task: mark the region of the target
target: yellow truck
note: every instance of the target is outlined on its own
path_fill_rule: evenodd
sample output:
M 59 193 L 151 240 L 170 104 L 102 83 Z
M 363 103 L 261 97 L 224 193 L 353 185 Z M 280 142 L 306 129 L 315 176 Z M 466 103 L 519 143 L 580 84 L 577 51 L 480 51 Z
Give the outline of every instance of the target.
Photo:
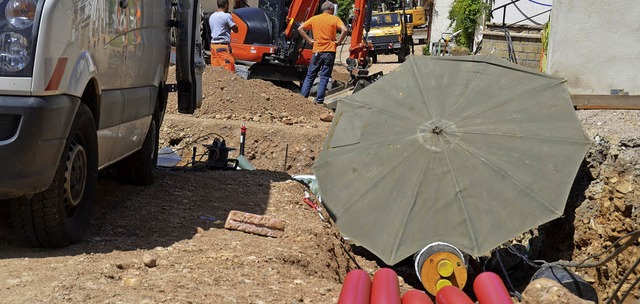
M 405 21 L 407 22 L 407 26 L 413 28 L 412 42 L 419 44 L 425 44 L 428 37 L 428 24 L 427 26 L 428 18 L 427 13 L 425 7 L 421 6 L 415 6 L 414 8 L 405 8 Z
M 406 8 L 405 11 L 406 18 L 405 21 L 407 22 L 407 26 L 414 28 L 422 27 L 426 25 L 427 23 L 426 11 L 424 7 L 420 6 L 416 6 L 418 7 L 410 8 Z
M 382 54 L 396 54 L 398 57 L 398 62 L 404 62 L 407 55 L 410 55 L 410 43 L 412 43 L 413 27 L 404 24 L 400 11 L 393 12 L 373 12 L 370 24 L 370 30 L 367 39 L 373 45 L 373 49 L 369 51 L 373 63 L 377 63 L 377 55 Z M 405 36 L 405 28 L 407 32 Z

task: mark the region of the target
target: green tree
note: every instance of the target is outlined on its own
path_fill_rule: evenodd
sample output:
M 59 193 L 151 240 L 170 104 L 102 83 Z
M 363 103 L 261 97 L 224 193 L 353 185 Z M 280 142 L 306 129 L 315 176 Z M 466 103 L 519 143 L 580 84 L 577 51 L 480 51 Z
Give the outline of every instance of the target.
M 352 13 L 353 9 L 354 0 L 337 0 L 338 8 L 338 17 L 342 19 L 345 23 L 346 24 L 347 21 L 348 23 L 349 17 Z
M 455 38 L 458 45 L 472 49 L 473 45 L 473 39 L 476 27 L 483 13 L 488 11 L 490 9 L 490 5 L 484 2 L 484 0 L 454 0 L 448 17 L 451 21 L 450 26 L 454 24 L 454 32 L 462 30 L 460 34 Z

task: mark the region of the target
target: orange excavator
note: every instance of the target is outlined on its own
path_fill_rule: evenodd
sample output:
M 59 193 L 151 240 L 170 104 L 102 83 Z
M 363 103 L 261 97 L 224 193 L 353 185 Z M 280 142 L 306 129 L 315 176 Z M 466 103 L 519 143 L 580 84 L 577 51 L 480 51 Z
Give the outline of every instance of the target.
M 351 77 L 351 85 L 354 86 L 353 91 L 354 93 L 370 84 L 382 76 L 382 72 L 378 72 L 369 76 L 368 68 L 372 65 L 371 57 L 368 56 L 368 52 L 373 49 L 373 45 L 368 41 L 367 36 L 370 30 L 372 12 L 373 10 L 373 4 L 371 0 L 355 0 L 354 5 L 353 18 L 351 26 L 351 33 L 350 53 L 349 57 L 346 61 L 348 70 Z
M 297 30 L 300 25 L 318 12 L 319 0 L 260 0 L 257 7 L 245 7 L 232 10 L 232 17 L 238 28 L 238 33 L 232 33 L 230 43 L 237 66 L 246 67 L 246 78 L 280 81 L 302 81 L 306 75 L 306 71 L 312 56 L 311 46 L 306 43 Z M 348 68 L 351 73 L 354 84 L 363 79 L 367 78 L 368 73 L 367 68 L 371 65 L 366 53 L 372 48 L 366 41 L 363 33 L 368 30 L 372 9 L 370 0 L 356 0 L 352 25 L 352 33 L 349 58 L 347 62 Z M 241 69 L 236 68 L 241 73 Z

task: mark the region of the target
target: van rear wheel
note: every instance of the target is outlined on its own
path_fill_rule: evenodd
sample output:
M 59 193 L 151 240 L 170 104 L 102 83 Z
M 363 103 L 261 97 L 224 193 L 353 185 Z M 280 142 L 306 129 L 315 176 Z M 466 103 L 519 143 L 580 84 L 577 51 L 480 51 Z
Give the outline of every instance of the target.
M 81 103 L 77 111 L 55 174 L 51 185 L 45 190 L 32 196 L 12 200 L 10 205 L 12 222 L 18 241 L 31 246 L 42 247 L 61 247 L 80 241 L 88 225 L 91 212 L 91 207 L 95 198 L 97 178 L 97 165 L 98 161 L 96 128 L 92 113 L 86 105 Z
M 157 165 L 159 137 L 159 115 L 156 110 L 152 117 L 145 139 L 141 148 L 123 160 L 118 165 L 117 172 L 119 179 L 129 184 L 136 185 L 151 185 L 154 181 L 154 173 Z

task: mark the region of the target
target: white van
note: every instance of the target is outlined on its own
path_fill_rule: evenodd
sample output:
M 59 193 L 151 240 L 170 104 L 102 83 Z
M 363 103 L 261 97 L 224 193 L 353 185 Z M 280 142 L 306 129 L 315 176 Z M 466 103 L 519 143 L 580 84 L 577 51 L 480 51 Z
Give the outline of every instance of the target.
M 34 246 L 57 247 L 79 241 L 89 222 L 90 210 L 95 196 L 97 171 L 115 164 L 119 176 L 130 183 L 142 185 L 152 183 L 157 157 L 159 130 L 165 111 L 168 93 L 177 89 L 179 96 L 179 112 L 192 114 L 201 101 L 201 79 L 204 63 L 201 57 L 200 16 L 197 0 L 0 0 L 0 20 L 0 203 L 10 203 L 12 223 L 19 238 Z M 177 85 L 167 83 L 172 28 L 176 29 Z

